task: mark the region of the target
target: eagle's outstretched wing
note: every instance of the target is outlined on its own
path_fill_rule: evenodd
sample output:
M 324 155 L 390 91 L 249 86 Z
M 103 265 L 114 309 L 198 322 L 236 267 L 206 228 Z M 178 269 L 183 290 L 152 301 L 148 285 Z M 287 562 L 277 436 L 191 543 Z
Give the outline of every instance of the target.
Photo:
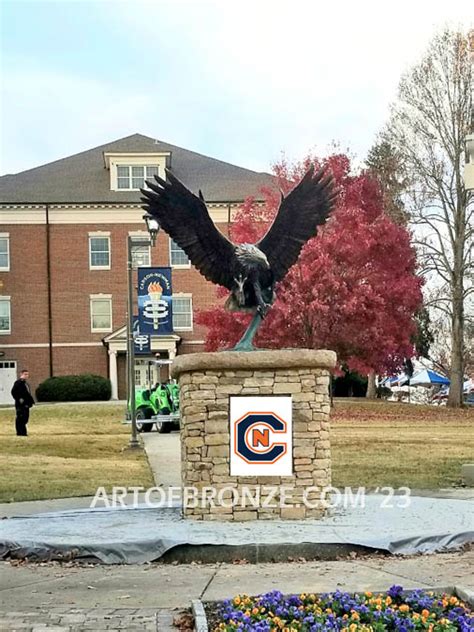
M 323 168 L 315 174 L 312 165 L 299 184 L 289 193 L 287 197 L 283 197 L 278 211 L 273 223 L 265 235 L 256 246 L 266 254 L 276 282 L 281 280 L 296 261 L 304 244 L 317 233 L 317 226 L 325 223 L 332 209 L 336 196 L 332 175 L 327 175 Z
M 186 253 L 193 264 L 203 275 L 209 281 L 232 289 L 233 281 L 232 270 L 235 257 L 234 246 L 216 227 L 210 216 L 200 191 L 200 197 L 196 196 L 190 191 L 167 169 L 167 181 L 155 176 L 156 182 L 147 181 L 148 189 L 140 189 L 143 195 L 142 200 L 146 204 L 142 207 L 158 220 L 159 224 L 168 234 Z

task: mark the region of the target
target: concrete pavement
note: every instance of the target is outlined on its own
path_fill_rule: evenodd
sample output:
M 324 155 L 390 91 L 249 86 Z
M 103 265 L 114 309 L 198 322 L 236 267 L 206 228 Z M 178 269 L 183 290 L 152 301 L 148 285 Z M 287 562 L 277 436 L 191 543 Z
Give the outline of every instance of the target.
M 155 485 L 165 487 L 176 487 L 181 486 L 180 436 L 179 432 L 174 431 L 168 434 L 162 434 L 155 431 L 148 433 L 142 433 L 141 435 L 148 461 L 154 477 Z
M 0 607 L 14 610 L 24 608 L 26 590 L 28 595 L 27 607 L 62 606 L 85 608 L 109 607 L 146 608 L 176 608 L 189 605 L 190 599 L 220 600 L 238 593 L 257 594 L 275 589 L 285 593 L 330 591 L 338 589 L 351 591 L 384 590 L 397 583 L 407 588 L 459 585 L 474 589 L 474 551 L 462 553 L 439 554 L 406 558 L 386 557 L 367 557 L 337 561 L 292 562 L 254 565 L 245 563 L 233 564 L 188 564 L 178 565 L 150 564 L 143 566 L 107 566 L 101 565 L 73 566 L 50 563 L 41 565 L 0 563 Z
M 462 553 L 444 554 L 406 558 L 375 557 L 327 562 L 295 562 L 253 565 L 247 564 L 174 565 L 151 564 L 144 566 L 75 566 L 55 564 L 39 565 L 0 563 L 0 629 L 5 630 L 105 630 L 155 630 L 157 620 L 160 632 L 171 630 L 171 622 L 174 614 L 189 606 L 191 598 L 205 601 L 220 600 L 242 592 L 257 594 L 274 589 L 289 593 L 333 591 L 337 589 L 352 591 L 384 590 L 397 583 L 407 589 L 458 586 L 474 589 L 474 551 Z

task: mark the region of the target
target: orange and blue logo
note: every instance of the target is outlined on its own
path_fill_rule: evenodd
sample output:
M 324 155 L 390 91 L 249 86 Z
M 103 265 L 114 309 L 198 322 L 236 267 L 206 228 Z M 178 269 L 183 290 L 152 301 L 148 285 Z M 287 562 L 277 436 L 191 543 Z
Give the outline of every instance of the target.
M 292 448 L 292 401 L 290 396 L 230 396 L 230 472 L 232 476 L 291 476 L 293 467 Z
M 287 443 L 282 435 L 286 435 L 287 429 L 287 423 L 273 412 L 249 412 L 235 422 L 234 429 L 234 452 L 247 463 L 254 464 L 272 464 L 279 460 L 287 451 Z

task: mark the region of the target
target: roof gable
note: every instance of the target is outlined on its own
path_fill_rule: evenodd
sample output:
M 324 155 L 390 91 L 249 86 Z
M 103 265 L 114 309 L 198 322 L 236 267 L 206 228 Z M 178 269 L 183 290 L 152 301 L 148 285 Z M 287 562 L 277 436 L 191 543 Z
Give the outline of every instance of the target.
M 104 164 L 104 152 L 127 153 L 148 153 L 171 152 L 170 163 L 172 171 L 191 190 L 196 193 L 201 189 L 207 202 L 227 202 L 242 201 L 249 196 L 254 196 L 258 199 L 262 199 L 261 190 L 264 186 L 275 187 L 275 180 L 270 174 L 251 171 L 234 165 L 139 134 L 135 134 L 14 175 L 6 175 L 0 178 L 0 203 L 69 203 L 140 203 L 140 191 L 110 191 L 110 174 Z

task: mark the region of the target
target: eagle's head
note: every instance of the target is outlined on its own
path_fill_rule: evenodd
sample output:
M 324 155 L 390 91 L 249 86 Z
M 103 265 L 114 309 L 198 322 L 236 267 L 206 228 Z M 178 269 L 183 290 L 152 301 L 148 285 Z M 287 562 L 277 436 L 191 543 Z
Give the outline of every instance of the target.
M 239 244 L 235 249 L 235 253 L 237 258 L 242 265 L 249 268 L 256 267 L 268 269 L 270 268 L 267 257 L 263 251 L 253 244 L 243 243 L 245 244 Z

